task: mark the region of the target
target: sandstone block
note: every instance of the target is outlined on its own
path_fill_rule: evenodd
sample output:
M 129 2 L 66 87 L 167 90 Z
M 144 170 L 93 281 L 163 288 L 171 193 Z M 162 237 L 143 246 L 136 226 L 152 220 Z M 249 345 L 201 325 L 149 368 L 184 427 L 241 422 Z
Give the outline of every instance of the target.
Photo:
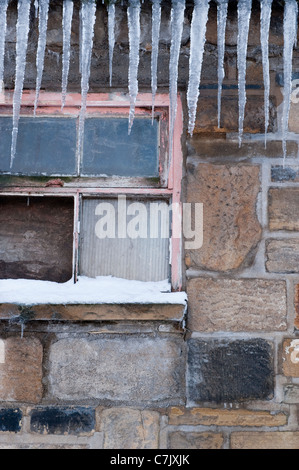
M 231 434 L 231 448 L 234 449 L 298 449 L 299 445 L 299 432 L 293 432 L 289 431 L 281 432 L 235 432 Z
M 268 210 L 269 220 L 269 229 L 273 231 L 276 230 L 280 230 L 299 231 L 299 188 L 294 187 L 292 188 L 270 188 L 268 194 L 269 206 Z
M 233 95 L 226 95 L 222 97 L 221 118 L 221 129 L 218 128 L 217 115 L 217 97 L 200 95 L 198 100 L 198 104 L 194 132 L 195 135 L 203 132 L 238 132 L 238 99 L 237 94 Z M 244 132 L 249 133 L 264 133 L 264 110 L 262 97 L 258 95 L 247 95 L 246 112 L 244 120 Z M 270 101 L 270 118 L 269 129 L 274 131 L 275 123 L 275 107 L 271 98 Z
M 284 388 L 284 400 L 286 403 L 293 404 L 298 404 L 299 402 L 299 386 L 297 385 L 286 385 Z
M 287 424 L 287 416 L 283 413 L 272 414 L 267 411 L 259 411 L 243 409 L 234 409 L 230 410 L 226 409 L 202 408 L 191 408 L 189 409 L 174 407 L 169 410 L 169 425 L 205 425 L 210 426 L 214 425 L 221 426 L 279 426 Z
M 266 241 L 266 268 L 268 272 L 287 273 L 299 273 L 299 239 L 271 239 Z
M 188 266 L 215 271 L 227 271 L 250 265 L 253 260 L 256 248 L 261 236 L 261 228 L 256 213 L 256 202 L 260 187 L 259 166 L 198 164 L 194 158 L 188 165 L 187 203 L 203 203 L 203 244 L 201 248 L 196 250 L 187 250 L 186 254 Z
M 281 331 L 287 329 L 286 316 L 286 286 L 285 281 L 254 279 L 222 279 L 198 278 L 189 280 L 187 284 L 188 304 L 188 327 L 193 331 L 203 331 L 207 332 L 218 331 Z
M 93 399 L 110 400 L 114 402 L 125 401 L 140 403 L 169 401 L 179 403 L 184 395 L 184 344 L 180 339 L 141 337 L 132 337 L 124 335 L 120 337 L 82 338 L 68 338 L 59 340 L 51 346 L 49 361 L 49 385 L 50 395 L 59 399 L 68 400 Z
M 282 356 L 283 372 L 285 376 L 299 377 L 299 339 L 287 339 L 283 341 Z
M 4 409 L 0 409 L 0 431 L 3 432 L 15 432 L 15 433 L 21 430 L 21 427 L 22 413 L 20 409 L 2 408 Z
M 159 423 L 159 413 L 153 411 L 128 408 L 112 408 L 110 409 L 105 409 L 101 415 L 101 426 L 100 428 L 103 433 L 103 449 L 158 449 Z
M 223 436 L 221 433 L 203 432 L 189 432 L 177 431 L 169 434 L 169 449 L 221 449 L 223 444 Z
M 43 352 L 41 342 L 36 338 L 32 338 L 10 337 L 6 339 L 0 339 L 0 400 L 9 402 L 13 401 L 37 403 L 41 400 L 43 388 L 42 385 L 42 362 Z
M 273 396 L 274 385 L 273 354 L 272 345 L 265 340 L 259 339 L 229 341 L 225 340 L 212 340 L 206 341 L 193 338 L 188 341 L 188 397 L 191 403 L 197 403 L 206 401 L 213 402 L 224 402 L 243 401 L 253 399 L 268 399 Z
M 43 408 L 37 408 L 31 411 L 31 431 L 34 432 L 43 434 L 47 433 L 52 434 L 77 434 L 91 432 L 95 427 L 95 412 L 93 408 L 73 407 L 74 408 L 66 407 L 47 407 Z

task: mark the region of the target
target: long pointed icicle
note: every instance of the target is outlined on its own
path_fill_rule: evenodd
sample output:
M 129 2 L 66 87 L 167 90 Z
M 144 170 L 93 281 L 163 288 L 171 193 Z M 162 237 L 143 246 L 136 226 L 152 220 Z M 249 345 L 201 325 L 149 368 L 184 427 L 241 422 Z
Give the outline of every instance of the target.
M 42 78 L 44 66 L 44 60 L 46 44 L 47 28 L 48 18 L 49 4 L 49 0 L 40 0 L 39 5 L 39 35 L 37 51 L 36 62 L 37 73 L 36 84 L 36 91 L 34 107 L 34 116 L 36 113 L 37 108 Z
M 187 99 L 189 115 L 189 120 L 188 131 L 191 136 L 193 133 L 195 123 L 201 75 L 206 31 L 206 26 L 208 18 L 209 4 L 209 0 L 195 0 L 195 2 L 191 24 L 190 41 L 190 51 L 189 74 L 189 80 L 187 94 Z
M 249 26 L 251 15 L 252 0 L 238 0 L 238 29 L 237 52 L 238 76 L 239 100 L 239 148 L 242 144 L 243 132 L 243 124 L 245 111 L 246 99 L 246 64 L 247 50 L 248 40 Z
M 64 0 L 63 5 L 63 46 L 62 69 L 63 67 L 62 74 L 62 104 L 61 109 L 63 109 L 65 105 L 67 90 L 68 80 L 70 61 L 71 37 L 71 32 L 73 13 L 73 0 Z
M 264 91 L 264 103 L 265 125 L 265 148 L 267 141 L 267 134 L 269 123 L 269 101 L 270 85 L 269 62 L 269 36 L 271 15 L 272 5 L 272 0 L 261 0 L 261 6 L 260 35 L 261 39 L 262 59 L 263 69 Z
M 109 82 L 110 88 L 112 85 L 112 75 L 113 61 L 113 57 L 115 41 L 115 3 L 111 1 L 108 5 L 107 7 L 108 13 L 108 32 L 109 54 Z
M 288 129 L 288 125 L 290 106 L 290 102 L 292 86 L 292 68 L 293 48 L 296 42 L 297 36 L 297 27 L 298 5 L 296 0 L 289 0 L 285 2 L 284 13 L 284 49 L 283 53 L 284 73 L 284 79 L 283 92 L 284 96 L 283 100 L 282 119 L 282 134 L 283 156 L 285 161 L 286 155 L 286 142 Z
M 81 40 L 81 49 L 82 53 L 81 62 L 81 106 L 79 118 L 78 143 L 78 151 L 80 156 L 83 148 L 84 134 L 84 127 L 87 103 L 87 95 L 89 87 L 89 83 L 92 51 L 93 46 L 94 28 L 96 13 L 96 3 L 92 0 L 85 0 L 81 6 L 82 29 Z
M 152 5 L 152 41 L 151 64 L 151 78 L 152 100 L 152 123 L 154 119 L 154 111 L 155 97 L 157 89 L 157 70 L 158 62 L 159 44 L 159 40 L 161 20 L 161 0 L 153 0 Z
M 130 134 L 133 123 L 135 111 L 135 105 L 138 93 L 138 74 L 139 58 L 140 36 L 140 10 L 141 8 L 139 0 L 131 0 L 127 9 L 128 24 L 129 34 L 129 71 L 128 75 L 129 83 L 130 108 L 129 115 L 129 126 L 128 130 L 129 134 Z
M 227 18 L 228 6 L 228 0 L 218 0 L 217 9 L 217 37 L 218 59 L 218 94 L 217 98 L 218 112 L 218 128 L 220 128 L 221 122 L 221 102 L 222 88 L 223 80 L 225 75 L 224 70 L 224 66 L 225 40 L 225 35 Z
M 0 0 L 0 93 L 3 80 L 4 68 L 5 43 L 6 29 L 7 29 L 6 24 L 6 19 L 8 3 L 9 0 Z
M 26 63 L 26 56 L 27 50 L 29 29 L 31 0 L 19 0 L 18 5 L 18 9 L 16 49 L 16 63 L 15 86 L 13 100 L 13 129 L 12 134 L 11 157 L 10 167 L 12 168 L 13 162 L 15 157 L 17 140 L 20 111 Z
M 172 159 L 174 127 L 177 109 L 177 89 L 178 71 L 178 67 L 181 44 L 183 29 L 185 5 L 185 0 L 173 0 L 171 10 L 171 45 L 170 50 L 169 73 L 169 95 L 170 103 L 169 110 L 170 114 L 169 135 L 169 164 Z

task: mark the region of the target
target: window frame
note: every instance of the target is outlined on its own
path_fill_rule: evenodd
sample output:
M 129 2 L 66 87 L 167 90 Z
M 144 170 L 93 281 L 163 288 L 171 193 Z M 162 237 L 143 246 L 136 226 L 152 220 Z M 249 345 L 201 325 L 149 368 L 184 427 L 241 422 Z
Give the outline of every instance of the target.
M 173 291 L 182 291 L 182 205 L 181 200 L 182 166 L 183 157 L 182 153 L 181 140 L 183 128 L 183 115 L 180 95 L 177 96 L 177 112 L 174 126 L 171 161 L 169 161 L 168 135 L 169 131 L 169 115 L 170 103 L 168 94 L 157 94 L 155 98 L 155 112 L 160 114 L 161 122 L 159 140 L 160 181 L 150 181 L 150 178 L 109 177 L 105 178 L 87 177 L 75 177 L 77 181 L 63 186 L 32 184 L 25 181 L 24 185 L 19 184 L 10 186 L 0 186 L 0 194 L 10 196 L 16 195 L 31 196 L 68 196 L 74 198 L 73 270 L 73 278 L 76 283 L 79 272 L 80 211 L 82 197 L 99 197 L 123 195 L 149 197 L 159 197 L 169 199 L 175 209 L 171 222 L 170 253 L 171 275 L 170 281 Z M 89 93 L 87 97 L 87 116 L 127 116 L 130 108 L 130 100 L 127 94 L 121 93 Z M 81 95 L 77 93 L 71 93 L 67 95 L 65 107 L 61 111 L 61 94 L 56 92 L 49 92 L 41 91 L 36 115 L 40 117 L 80 115 Z M 152 95 L 148 93 L 140 93 L 137 98 L 135 106 L 135 116 L 150 115 L 152 106 Z M 21 116 L 28 115 L 32 116 L 35 96 L 35 91 L 23 91 Z M 0 115 L 12 115 L 13 91 L 5 91 L 0 96 Z M 49 183 L 55 177 L 49 176 Z M 35 178 L 30 176 L 30 180 Z

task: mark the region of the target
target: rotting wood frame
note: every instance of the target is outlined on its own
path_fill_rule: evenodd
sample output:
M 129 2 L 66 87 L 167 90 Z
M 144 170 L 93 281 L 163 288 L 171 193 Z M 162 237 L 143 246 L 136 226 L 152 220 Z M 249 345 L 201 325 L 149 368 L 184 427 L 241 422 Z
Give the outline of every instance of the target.
M 171 221 L 170 252 L 170 261 L 171 269 L 170 280 L 173 291 L 180 291 L 182 287 L 182 210 L 181 193 L 182 171 L 182 156 L 181 139 L 183 128 L 183 116 L 181 99 L 178 94 L 176 119 L 174 129 L 172 157 L 169 162 L 168 134 L 169 116 L 169 97 L 165 94 L 157 94 L 155 100 L 155 115 L 160 116 L 159 155 L 159 181 L 153 178 L 124 177 L 98 178 L 77 177 L 67 182 L 62 186 L 56 185 L 51 176 L 47 184 L 36 181 L 31 177 L 27 180 L 23 178 L 12 177 L 10 183 L 0 184 L 0 195 L 9 196 L 64 196 L 74 197 L 74 227 L 73 250 L 73 277 L 76 282 L 79 271 L 80 205 L 81 199 L 85 197 L 104 197 L 121 195 L 168 199 L 176 208 Z M 89 93 L 87 100 L 87 116 L 127 116 L 130 108 L 130 103 L 128 95 L 121 93 Z M 77 93 L 71 93 L 67 95 L 65 107 L 61 111 L 61 97 L 60 93 L 41 92 L 36 115 L 49 117 L 78 116 L 80 112 L 81 102 L 81 95 Z M 135 116 L 151 116 L 152 98 L 150 93 L 142 93 L 137 96 L 135 111 Z M 35 95 L 34 91 L 23 91 L 21 116 L 33 116 L 33 110 Z M 0 95 L 0 115 L 8 116 L 12 114 L 13 91 L 6 91 Z

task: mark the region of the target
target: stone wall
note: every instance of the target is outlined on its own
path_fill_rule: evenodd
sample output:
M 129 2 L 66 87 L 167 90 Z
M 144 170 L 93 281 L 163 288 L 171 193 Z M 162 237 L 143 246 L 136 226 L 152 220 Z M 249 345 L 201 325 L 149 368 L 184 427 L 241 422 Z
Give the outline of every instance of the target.
M 83 322 L 31 321 L 30 312 L 20 311 L 23 322 L 0 320 L 0 448 L 211 449 L 297 449 L 299 445 L 299 361 L 298 357 L 299 301 L 299 221 L 298 105 L 292 103 L 289 126 L 293 133 L 287 144 L 287 159 L 283 165 L 279 117 L 282 99 L 281 81 L 282 65 L 282 8 L 276 1 L 271 24 L 270 47 L 271 86 L 270 140 L 264 148 L 263 86 L 259 37 L 259 7 L 254 4 L 249 40 L 247 68 L 247 102 L 243 145 L 239 149 L 237 137 L 238 110 L 236 54 L 236 8 L 231 2 L 227 33 L 221 129 L 217 128 L 216 68 L 217 54 L 216 42 L 215 5 L 211 5 L 203 67 L 202 88 L 199 100 L 195 131 L 192 138 L 185 132 L 182 139 L 184 150 L 184 201 L 204 203 L 204 238 L 202 248 L 185 252 L 185 285 L 189 298 L 186 329 L 176 322 L 156 321 Z M 60 90 L 61 60 L 61 1 L 53 2 L 43 85 L 46 90 Z M 108 84 L 107 17 L 103 6 L 99 5 L 91 77 L 91 91 L 107 90 Z M 114 66 L 113 89 L 127 92 L 128 43 L 125 10 L 119 6 Z M 142 7 L 142 35 L 139 88 L 150 92 L 150 10 L 145 1 Z M 168 85 L 169 33 L 169 2 L 164 2 L 159 70 L 159 91 L 165 91 Z M 192 8 L 187 6 L 180 62 L 179 85 L 184 104 L 188 73 L 190 15 Z M 13 87 L 15 8 L 12 4 L 6 56 L 6 87 Z M 78 19 L 74 21 L 72 62 L 70 88 L 78 91 Z M 26 88 L 34 88 L 35 69 L 32 46 L 28 56 Z M 294 49 L 294 72 L 299 71 L 299 51 Z M 36 22 L 32 17 L 31 41 L 36 41 Z

